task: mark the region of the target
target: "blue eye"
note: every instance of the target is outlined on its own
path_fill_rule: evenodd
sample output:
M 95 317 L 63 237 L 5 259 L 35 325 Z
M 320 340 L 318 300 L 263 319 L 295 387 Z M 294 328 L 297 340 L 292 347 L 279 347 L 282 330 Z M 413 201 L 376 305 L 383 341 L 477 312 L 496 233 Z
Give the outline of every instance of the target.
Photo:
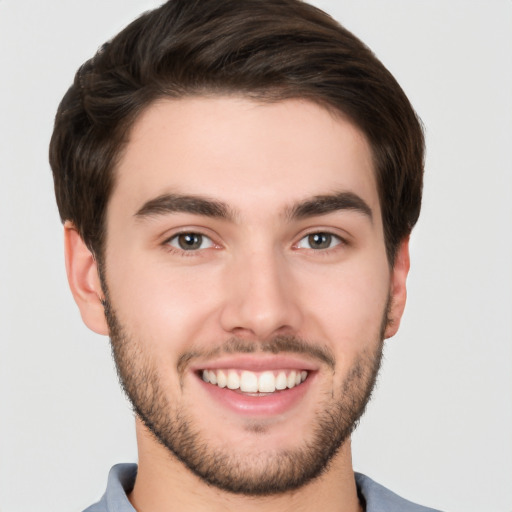
M 179 249 L 185 251 L 194 251 L 208 248 L 213 247 L 214 244 L 210 238 L 204 235 L 197 233 L 192 232 L 188 233 L 181 233 L 171 238 L 167 243 L 174 248 Z
M 338 245 L 343 241 L 337 236 L 330 233 L 320 232 L 312 233 L 302 238 L 297 245 L 298 248 L 306 249 L 321 250 L 329 249 Z

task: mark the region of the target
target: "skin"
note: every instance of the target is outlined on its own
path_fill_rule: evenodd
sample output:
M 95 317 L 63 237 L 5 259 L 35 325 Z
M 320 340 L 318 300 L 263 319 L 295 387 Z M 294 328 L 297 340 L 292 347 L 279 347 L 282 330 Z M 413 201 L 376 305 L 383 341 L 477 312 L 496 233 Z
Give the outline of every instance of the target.
M 396 261 L 391 267 L 386 256 L 381 214 L 369 145 L 360 131 L 348 120 L 308 101 L 294 100 L 263 104 L 239 97 L 200 97 L 176 100 L 160 100 L 149 107 L 136 122 L 116 172 L 116 184 L 108 206 L 105 275 L 110 301 L 122 326 L 154 368 L 162 394 L 169 403 L 179 405 L 210 448 L 236 454 L 252 472 L 250 462 L 259 453 L 269 462 L 276 451 L 298 449 L 311 439 L 318 410 L 328 394 L 337 399 L 344 382 L 362 354 L 374 354 L 381 341 L 381 327 L 389 299 L 391 305 L 383 334 L 386 339 L 396 333 L 405 304 L 409 260 L 407 239 L 400 245 Z M 296 510 L 359 511 L 348 440 L 344 443 L 322 475 L 305 486 L 284 494 L 258 498 L 231 494 L 204 483 L 161 445 L 138 418 L 139 473 L 130 499 L 137 510 Z M 218 360 L 206 355 L 234 337 L 258 348 L 247 357 L 258 363 L 269 355 L 260 353 L 260 346 L 280 335 L 297 336 L 333 355 L 336 371 L 314 358 L 299 356 L 315 370 L 302 399 L 276 414 L 241 414 L 213 399 L 194 371 Z M 85 323 L 98 334 L 109 334 L 101 301 L 104 297 L 96 262 L 70 222 L 65 224 L 66 260 L 69 282 Z M 141 215 L 141 208 L 164 194 L 198 196 L 223 203 L 231 213 L 228 219 L 183 211 Z M 295 206 L 318 196 L 332 196 L 341 192 L 361 199 L 371 213 L 347 207 L 300 217 L 289 215 Z M 180 250 L 176 234 L 183 231 L 203 234 L 208 239 L 197 251 Z M 311 248 L 308 236 L 313 233 L 333 234 L 329 248 Z M 179 357 L 192 349 L 203 355 L 178 374 Z

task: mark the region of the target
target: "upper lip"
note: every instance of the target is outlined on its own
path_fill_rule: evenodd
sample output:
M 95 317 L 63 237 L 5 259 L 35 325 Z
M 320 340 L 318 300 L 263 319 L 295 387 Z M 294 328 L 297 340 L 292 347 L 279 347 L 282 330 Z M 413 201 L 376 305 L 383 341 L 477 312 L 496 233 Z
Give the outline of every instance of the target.
M 287 369 L 292 370 L 300 370 L 313 371 L 318 370 L 319 365 L 312 361 L 306 358 L 292 355 L 254 354 L 238 354 L 236 355 L 229 355 L 216 358 L 214 360 L 200 361 L 191 365 L 191 371 L 197 371 L 206 369 L 210 370 L 221 369 L 237 369 L 258 372 Z

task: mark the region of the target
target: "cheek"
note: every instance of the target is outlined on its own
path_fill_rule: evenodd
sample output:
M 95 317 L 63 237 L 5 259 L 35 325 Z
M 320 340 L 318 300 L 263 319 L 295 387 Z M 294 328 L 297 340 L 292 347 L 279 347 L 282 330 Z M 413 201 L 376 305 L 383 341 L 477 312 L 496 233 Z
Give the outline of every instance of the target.
M 109 254 L 109 261 L 115 261 L 117 265 L 107 268 L 107 280 L 111 300 L 119 320 L 131 335 L 142 341 L 155 357 L 169 361 L 195 343 L 199 345 L 222 343 L 226 336 L 219 323 L 220 312 L 226 301 L 226 282 L 233 277 L 223 266 L 193 265 L 179 265 L 165 261 L 148 261 L 147 256 L 134 254 Z M 298 334 L 316 342 L 328 344 L 343 357 L 375 343 L 379 333 L 389 293 L 389 271 L 386 260 L 369 255 L 352 259 L 338 265 L 290 265 L 287 271 L 287 291 L 283 294 L 301 310 L 303 321 L 297 328 Z
M 190 345 L 191 341 L 201 337 L 200 333 L 205 328 L 209 318 L 213 316 L 217 303 L 215 293 L 218 277 L 215 272 L 202 272 L 194 267 L 176 267 L 169 263 L 143 264 L 137 265 L 137 257 L 123 259 L 125 260 L 108 274 L 108 283 L 111 300 L 121 324 L 133 335 L 144 341 L 158 357 L 182 350 Z
M 322 338 L 331 342 L 338 349 L 342 348 L 345 353 L 359 350 L 365 346 L 372 347 L 378 339 L 387 305 L 389 293 L 389 270 L 386 263 L 358 261 L 325 270 L 313 280 L 307 275 L 303 276 L 300 296 L 304 311 L 310 325 L 314 327 Z M 317 284 L 311 287 L 311 281 Z M 316 336 L 313 331 L 309 336 Z

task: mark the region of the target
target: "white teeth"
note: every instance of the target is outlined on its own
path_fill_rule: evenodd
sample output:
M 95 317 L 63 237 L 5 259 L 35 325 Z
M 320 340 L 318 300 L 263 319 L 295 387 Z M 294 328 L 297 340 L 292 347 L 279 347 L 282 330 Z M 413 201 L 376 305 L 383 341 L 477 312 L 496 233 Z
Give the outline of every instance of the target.
M 284 371 L 280 371 L 275 381 L 275 388 L 278 390 L 283 390 L 287 388 L 287 379 L 286 375 Z
M 219 370 L 217 373 L 217 385 L 221 388 L 222 388 L 226 387 L 227 383 L 227 377 L 223 370 Z
M 239 376 L 237 372 L 233 370 L 229 370 L 228 372 L 227 381 L 227 387 L 230 389 L 234 390 L 239 388 L 240 386 L 240 380 Z
M 293 370 L 289 371 L 282 370 L 277 372 L 269 371 L 265 371 L 261 373 L 257 373 L 249 371 L 239 371 L 231 369 L 229 370 L 203 370 L 201 374 L 203 380 L 221 388 L 227 387 L 232 390 L 239 390 L 245 393 L 269 393 L 293 388 L 305 381 L 308 376 L 308 371 L 297 371 Z
M 259 376 L 258 383 L 258 391 L 264 393 L 270 393 L 276 391 L 276 380 L 273 373 L 274 372 L 266 371 Z
M 258 376 L 252 372 L 247 371 L 243 371 L 240 378 L 240 390 L 243 392 L 258 392 Z

